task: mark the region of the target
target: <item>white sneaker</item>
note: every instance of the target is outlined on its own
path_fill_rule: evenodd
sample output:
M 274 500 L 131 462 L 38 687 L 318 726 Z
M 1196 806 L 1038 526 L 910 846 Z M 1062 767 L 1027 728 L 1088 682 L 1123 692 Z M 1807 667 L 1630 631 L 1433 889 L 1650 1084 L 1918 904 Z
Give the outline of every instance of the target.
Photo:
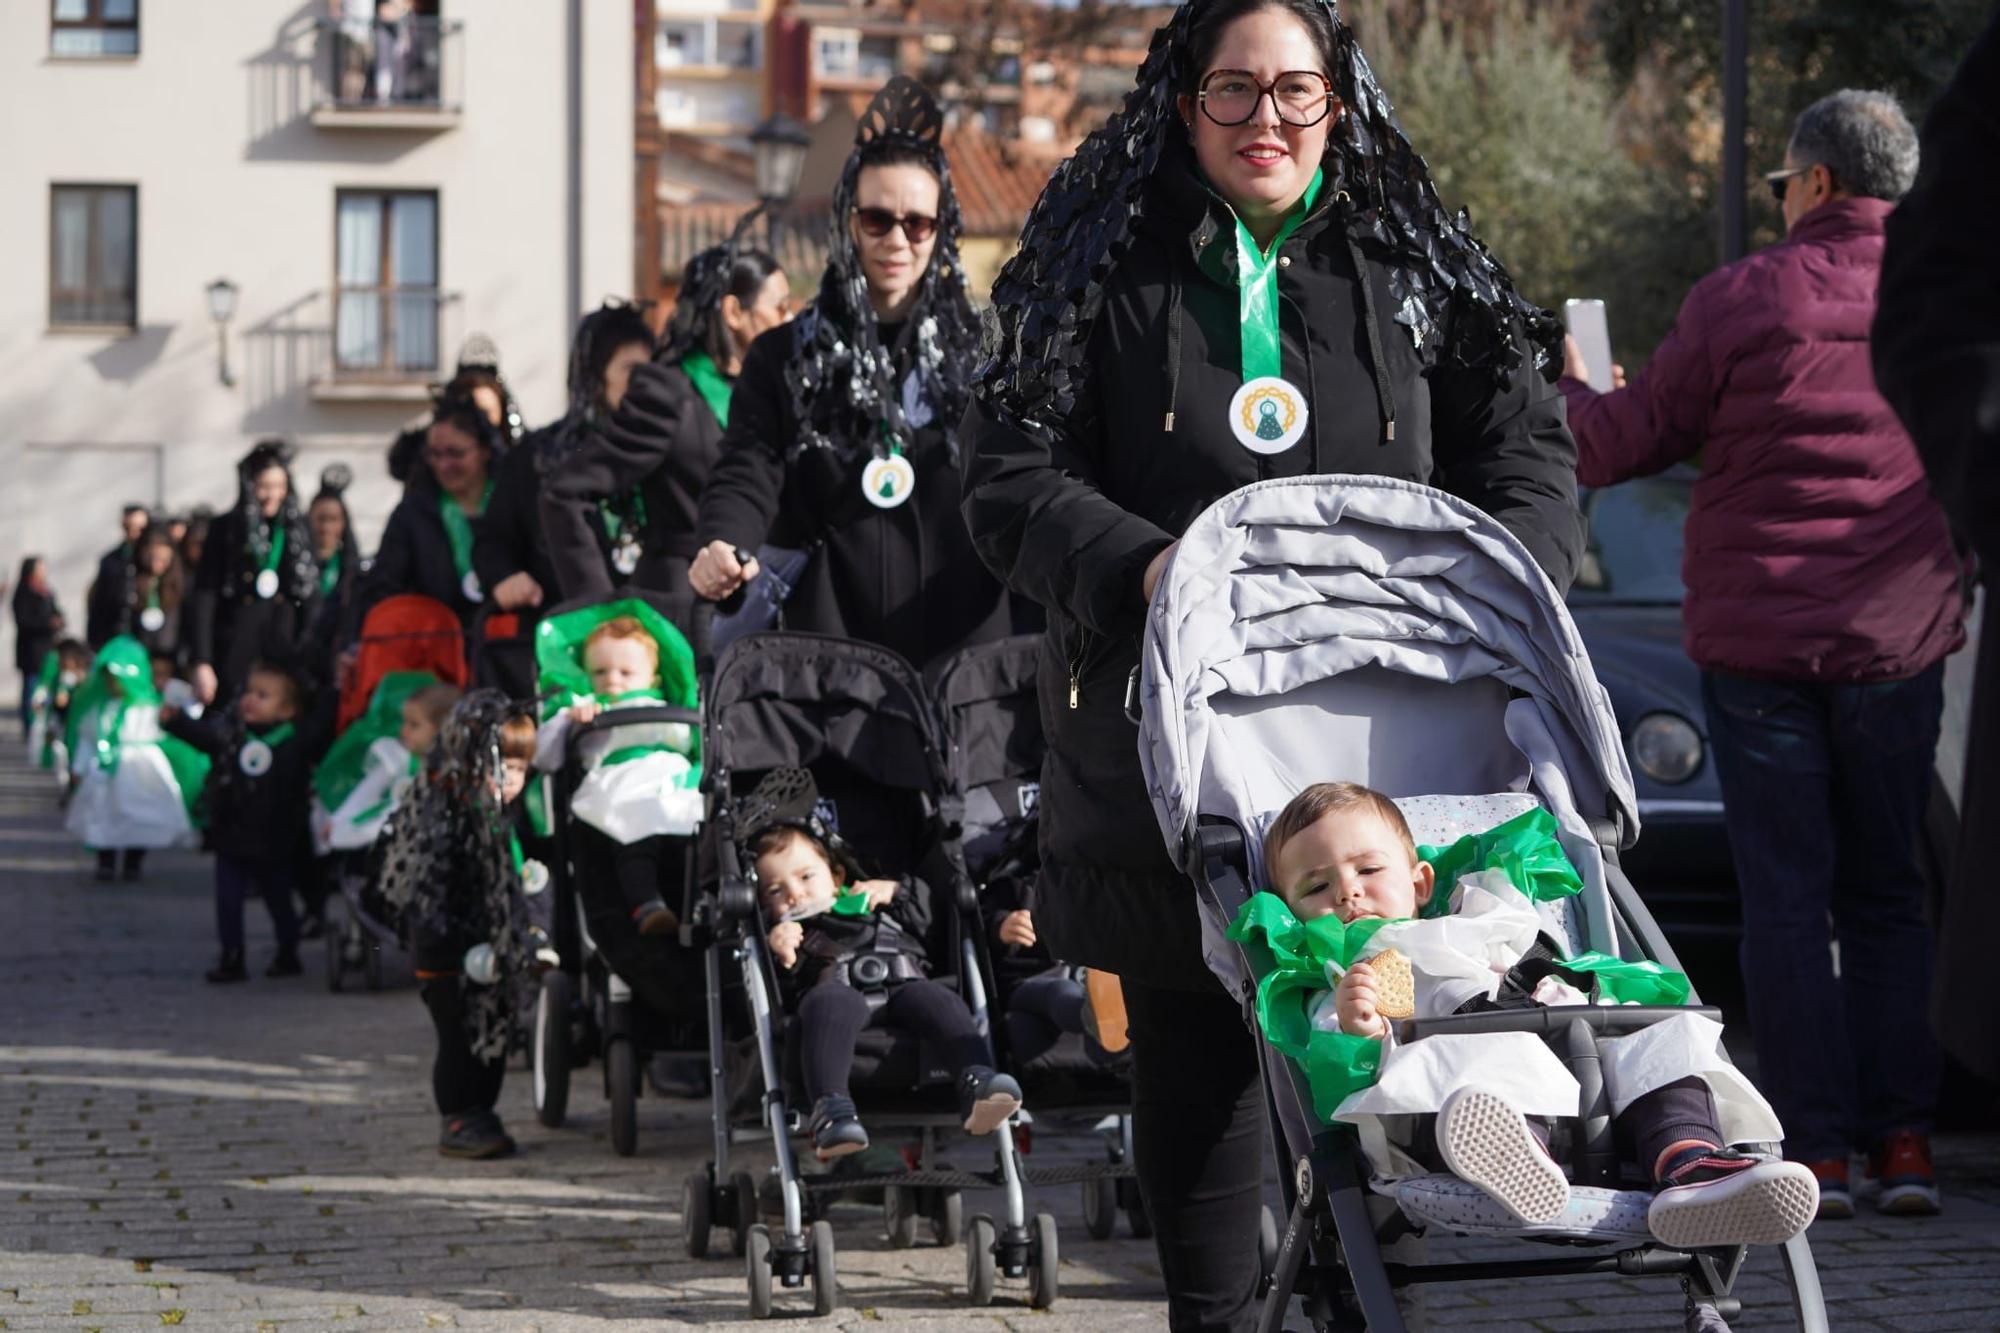
M 1819 1187 L 1812 1170 L 1802 1163 L 1754 1158 L 1734 1150 L 1716 1150 L 1688 1155 L 1670 1166 L 1648 1210 L 1648 1227 L 1659 1241 L 1676 1248 L 1689 1249 L 1728 1246 L 1781 1244 L 1804 1231 L 1819 1212 Z
M 1438 1148 L 1452 1174 L 1480 1188 L 1525 1224 L 1545 1224 L 1564 1212 L 1569 1200 L 1569 1186 L 1560 1166 L 1550 1158 L 1521 1113 L 1500 1095 L 1473 1088 L 1462 1088 L 1449 1095 L 1434 1121 Z

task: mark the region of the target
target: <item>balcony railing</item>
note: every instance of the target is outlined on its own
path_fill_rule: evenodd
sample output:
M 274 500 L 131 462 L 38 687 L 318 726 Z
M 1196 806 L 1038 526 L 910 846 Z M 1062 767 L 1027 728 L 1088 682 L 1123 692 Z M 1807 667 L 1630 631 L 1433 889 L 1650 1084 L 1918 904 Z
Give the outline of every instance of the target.
M 329 19 L 318 20 L 320 54 L 315 62 L 314 123 L 336 127 L 385 128 L 432 128 L 452 123 L 461 109 L 462 20 L 408 17 L 392 23 L 380 21 L 363 23 Z
M 333 380 L 342 383 L 425 383 L 442 377 L 442 313 L 455 297 L 437 288 L 400 286 L 372 287 L 337 287 L 333 294 Z

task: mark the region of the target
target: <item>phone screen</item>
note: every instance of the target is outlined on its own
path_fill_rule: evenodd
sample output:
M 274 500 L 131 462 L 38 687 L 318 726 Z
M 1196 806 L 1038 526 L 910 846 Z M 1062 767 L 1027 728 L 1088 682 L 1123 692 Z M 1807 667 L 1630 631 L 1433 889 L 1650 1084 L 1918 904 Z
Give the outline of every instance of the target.
M 1569 333 L 1576 339 L 1587 368 L 1586 382 L 1598 392 L 1608 392 L 1613 388 L 1612 359 L 1605 304 L 1601 299 L 1570 299 L 1565 302 L 1564 316 Z

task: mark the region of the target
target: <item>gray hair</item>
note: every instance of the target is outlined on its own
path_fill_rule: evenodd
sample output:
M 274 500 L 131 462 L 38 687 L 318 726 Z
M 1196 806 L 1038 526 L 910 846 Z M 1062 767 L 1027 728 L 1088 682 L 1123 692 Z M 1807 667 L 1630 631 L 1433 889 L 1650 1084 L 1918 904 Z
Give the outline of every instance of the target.
M 1826 166 L 1836 184 L 1852 195 L 1896 202 L 1912 187 L 1918 168 L 1918 135 L 1894 96 L 1888 92 L 1845 88 L 1809 105 L 1796 122 L 1789 150 L 1792 167 Z

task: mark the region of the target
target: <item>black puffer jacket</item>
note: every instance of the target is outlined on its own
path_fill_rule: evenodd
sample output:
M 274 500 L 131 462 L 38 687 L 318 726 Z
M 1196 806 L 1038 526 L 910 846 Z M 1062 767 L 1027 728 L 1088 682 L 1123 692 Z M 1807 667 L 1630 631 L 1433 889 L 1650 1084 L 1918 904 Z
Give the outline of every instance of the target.
M 543 606 L 553 606 L 561 597 L 540 512 L 542 479 L 536 465 L 536 455 L 545 438 L 560 422 L 526 435 L 520 445 L 500 456 L 493 464 L 493 491 L 484 514 L 475 527 L 473 563 L 483 588 L 493 589 L 515 574 L 527 572 L 544 591 Z
M 783 610 L 784 628 L 862 640 L 891 648 L 919 667 L 965 646 L 1003 637 L 1013 630 L 1008 594 L 976 555 L 959 510 L 961 471 L 943 420 L 915 428 L 909 458 L 917 478 L 913 495 L 897 509 L 878 509 L 862 495 L 862 474 L 872 452 L 859 440 L 849 454 L 808 448 L 786 462 L 799 430 L 784 372 L 797 334 L 791 325 L 759 336 L 746 357 L 732 405 L 732 421 L 700 507 L 699 545 L 719 539 L 753 552 L 766 543 L 812 551 L 811 559 Z M 882 326 L 883 344 L 895 347 L 900 329 Z
M 369 610 L 390 596 L 407 593 L 428 596 L 451 608 L 467 626 L 484 602 L 467 599 L 441 514 L 439 485 L 427 467 L 420 466 L 410 477 L 403 497 L 390 516 L 374 559 L 352 601 L 343 640 L 352 642 Z M 482 519 L 472 523 L 475 544 Z
M 635 369 L 617 412 L 602 422 L 544 483 L 540 510 L 562 599 L 607 597 L 623 579 L 609 563 L 599 506 L 606 500 L 636 487 L 645 510 L 641 557 L 629 583 L 681 603 L 691 599 L 686 572 L 696 550 L 696 516 L 701 493 L 722 446 L 723 428 L 679 364 L 652 362 Z
M 1559 588 L 1571 580 L 1583 537 L 1575 504 L 1574 451 L 1559 393 L 1526 365 L 1499 391 L 1485 375 L 1447 369 L 1395 319 L 1385 270 L 1362 242 L 1370 299 L 1365 299 L 1333 186 L 1281 250 L 1279 274 L 1283 375 L 1309 393 L 1311 426 L 1296 447 L 1275 457 L 1251 453 L 1235 440 L 1224 418 L 1242 379 L 1233 218 L 1188 169 L 1163 172 L 1093 330 L 1077 408 L 1051 448 L 971 407 L 960 433 L 968 470 L 964 514 L 982 555 L 1013 589 L 1043 604 L 1051 615 L 1038 678 L 1047 747 L 1040 804 L 1045 877 L 1035 910 L 1038 928 L 1058 957 L 1163 985 L 1205 985 L 1191 891 L 1168 857 L 1141 778 L 1135 725 L 1123 713 L 1126 679 L 1137 662 L 1145 605 L 1140 591 L 1146 565 L 1218 497 L 1265 478 L 1312 473 L 1374 474 L 1431 484 L 1480 505 L 1523 541 Z
M 308 818 L 312 771 L 332 740 L 334 713 L 331 696 L 294 720 L 289 737 L 271 747 L 271 765 L 254 777 L 241 767 L 241 753 L 247 742 L 277 734 L 274 727 L 247 728 L 232 711 L 213 710 L 198 720 L 176 712 L 165 724 L 166 731 L 209 755 L 213 760 L 202 798 L 209 840 L 217 853 L 246 866 L 276 869 L 304 866 L 311 852 Z

